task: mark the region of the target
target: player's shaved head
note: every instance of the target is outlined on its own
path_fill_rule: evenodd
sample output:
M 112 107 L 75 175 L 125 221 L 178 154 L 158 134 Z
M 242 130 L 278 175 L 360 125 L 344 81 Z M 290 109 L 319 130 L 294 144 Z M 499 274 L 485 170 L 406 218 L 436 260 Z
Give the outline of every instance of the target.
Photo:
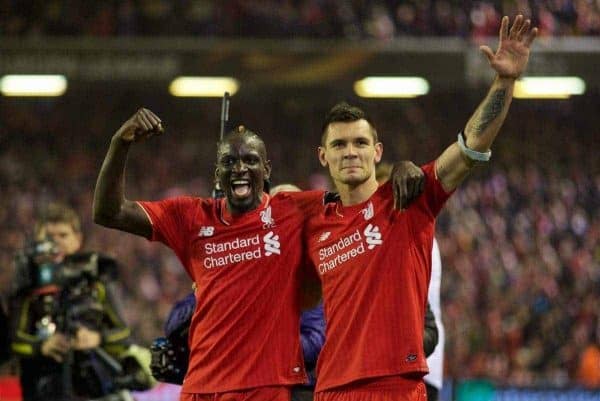
M 260 203 L 263 192 L 268 190 L 271 167 L 266 155 L 266 148 L 263 140 L 254 132 L 243 126 L 239 127 L 228 133 L 220 143 L 218 147 L 216 177 L 225 194 L 230 211 L 234 213 L 242 213 L 256 208 Z
M 259 153 L 263 159 L 263 160 L 267 160 L 266 146 L 262 138 L 256 133 L 250 130 L 244 126 L 241 125 L 226 134 L 223 139 L 219 144 L 218 148 L 218 152 L 221 154 L 222 146 L 226 144 L 242 140 L 248 143 L 252 143 L 255 148 Z

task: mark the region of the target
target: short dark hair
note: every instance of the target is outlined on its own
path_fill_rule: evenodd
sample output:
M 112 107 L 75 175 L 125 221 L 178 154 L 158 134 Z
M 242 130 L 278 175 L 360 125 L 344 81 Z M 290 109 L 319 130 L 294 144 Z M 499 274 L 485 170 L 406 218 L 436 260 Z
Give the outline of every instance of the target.
M 46 225 L 50 223 L 52 224 L 63 223 L 71 226 L 74 232 L 81 233 L 81 223 L 78 215 L 75 210 L 62 203 L 51 203 L 46 208 L 41 211 L 40 216 L 35 226 L 35 231 L 36 235 L 42 231 Z
M 329 125 L 338 122 L 354 122 L 363 119 L 369 123 L 375 144 L 378 142 L 378 137 L 377 132 L 370 117 L 368 117 L 364 111 L 358 107 L 351 105 L 345 102 L 338 103 L 330 109 L 325 118 L 322 128 L 321 144 L 324 146 L 326 145 L 325 141 Z

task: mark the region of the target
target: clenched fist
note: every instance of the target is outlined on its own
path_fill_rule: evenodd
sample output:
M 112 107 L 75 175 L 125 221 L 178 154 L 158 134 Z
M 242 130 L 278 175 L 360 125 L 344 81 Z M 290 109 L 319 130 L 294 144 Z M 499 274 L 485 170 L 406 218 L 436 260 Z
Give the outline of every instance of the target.
M 164 130 L 161 119 L 148 109 L 144 108 L 140 108 L 137 112 L 122 125 L 115 135 L 115 136 L 126 142 L 138 142 L 155 135 L 159 135 L 165 132 Z

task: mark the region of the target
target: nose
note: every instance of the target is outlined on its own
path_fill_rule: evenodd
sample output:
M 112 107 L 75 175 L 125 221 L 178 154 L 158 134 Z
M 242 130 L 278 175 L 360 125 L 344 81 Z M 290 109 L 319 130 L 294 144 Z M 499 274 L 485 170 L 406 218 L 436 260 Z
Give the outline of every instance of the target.
M 352 144 L 348 144 L 345 149 L 345 151 L 343 157 L 346 158 L 353 158 L 357 156 L 356 149 Z
M 234 164 L 233 169 L 236 172 L 243 172 L 247 171 L 247 165 L 242 161 L 244 160 L 239 160 Z

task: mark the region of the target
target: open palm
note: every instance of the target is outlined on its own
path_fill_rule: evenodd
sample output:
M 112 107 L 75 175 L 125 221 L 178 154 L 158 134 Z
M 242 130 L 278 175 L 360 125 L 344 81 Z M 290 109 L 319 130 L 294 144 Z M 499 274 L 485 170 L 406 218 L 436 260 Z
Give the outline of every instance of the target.
M 526 68 L 529 56 L 530 47 L 538 32 L 537 28 L 531 28 L 531 23 L 529 19 L 525 20 L 522 15 L 517 15 L 509 32 L 509 18 L 504 16 L 501 23 L 498 48 L 495 53 L 487 46 L 481 46 L 480 49 L 486 56 L 492 68 L 497 72 L 500 77 L 507 78 L 518 78 Z

